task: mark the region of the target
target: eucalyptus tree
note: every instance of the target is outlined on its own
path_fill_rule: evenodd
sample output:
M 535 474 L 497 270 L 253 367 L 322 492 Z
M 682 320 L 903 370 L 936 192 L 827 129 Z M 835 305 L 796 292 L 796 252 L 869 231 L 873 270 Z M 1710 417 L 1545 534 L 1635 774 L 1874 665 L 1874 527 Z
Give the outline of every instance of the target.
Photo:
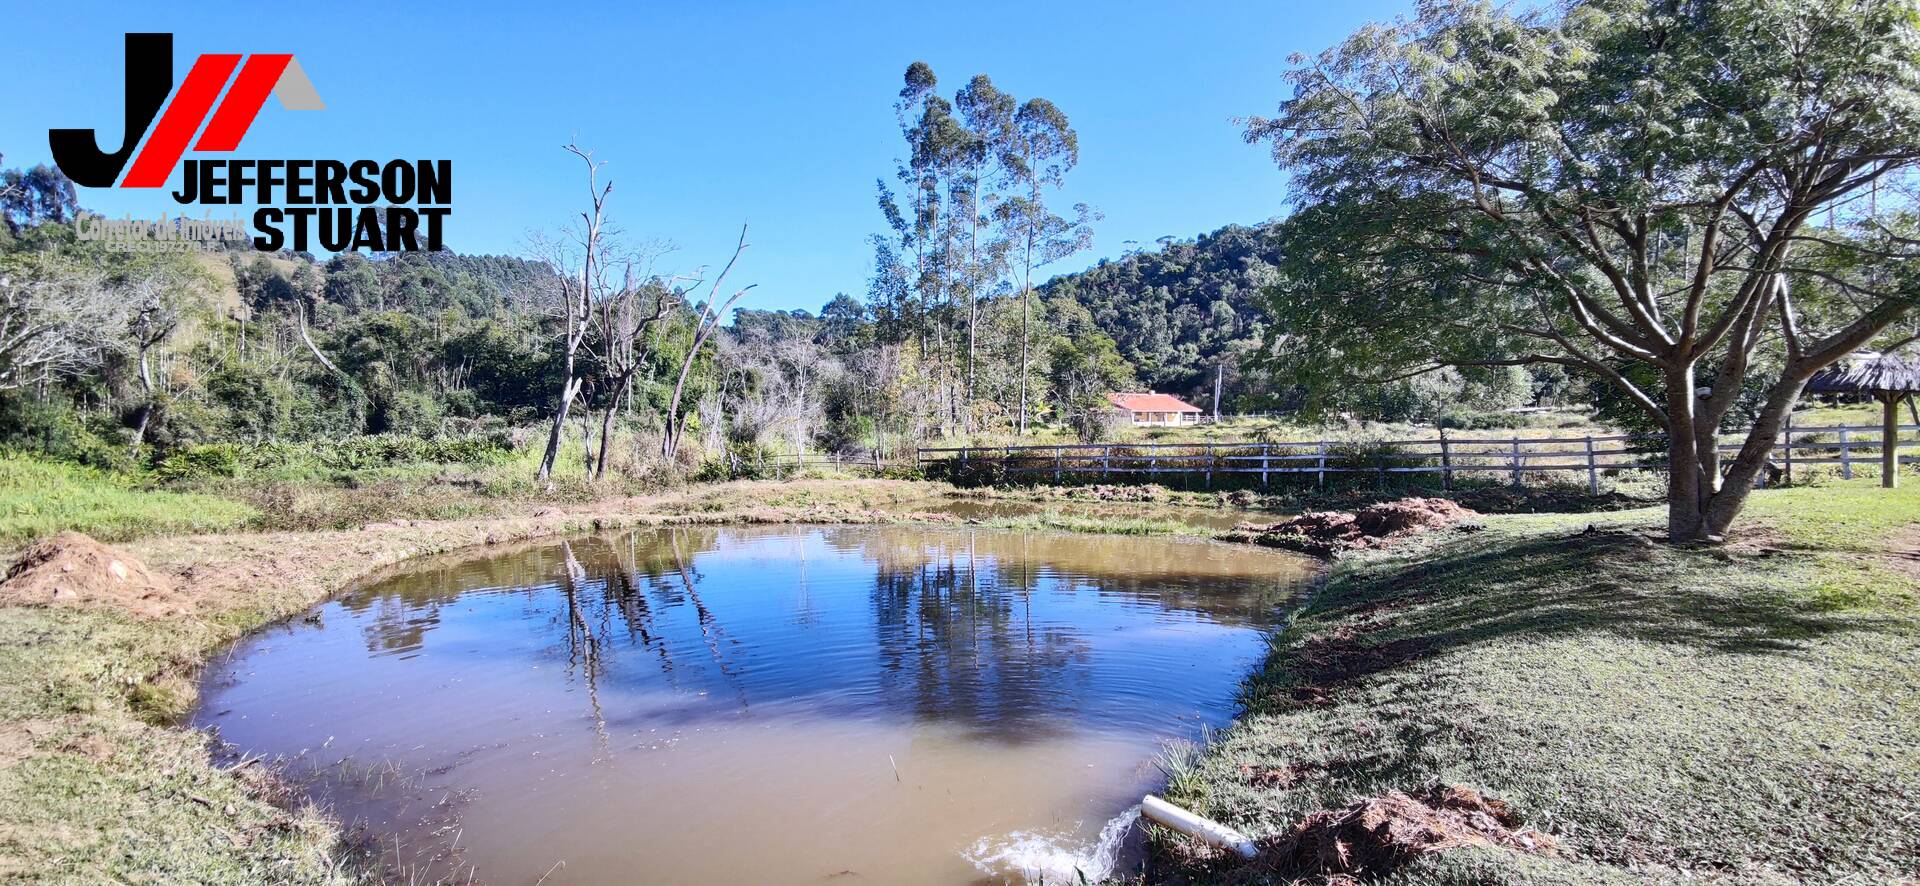
M 1523 13 L 1485 3 L 1434 0 L 1398 24 L 1369 26 L 1315 58 L 1296 58 L 1292 92 L 1272 119 L 1254 119 L 1247 130 L 1289 173 L 1298 206 L 1283 228 L 1283 279 L 1266 293 L 1280 330 L 1268 345 L 1295 376 L 1317 388 L 1400 377 L 1447 365 L 1554 364 L 1591 373 L 1617 389 L 1665 432 L 1670 484 L 1667 534 L 1671 540 L 1718 540 L 1737 516 L 1807 378 L 1836 359 L 1874 342 L 1912 310 L 1920 289 L 1912 196 L 1920 152 L 1920 10 L 1909 0 L 1583 0 Z M 1723 466 L 1716 435 L 1750 373 L 1763 379 L 1765 400 L 1732 461 Z
M 996 289 L 1006 264 L 1006 241 L 1001 238 L 990 238 L 983 245 L 984 226 L 992 222 L 986 214 L 997 200 L 996 159 L 1006 151 L 1014 130 L 1016 103 L 1014 97 L 998 90 L 986 74 L 976 75 L 956 96 L 955 103 L 969 136 L 961 150 L 960 170 L 954 193 L 955 203 L 965 208 L 967 256 L 963 266 L 966 349 L 964 400 L 970 407 L 976 396 L 977 362 L 981 304 Z
M 1091 221 L 1097 218 L 1086 204 L 1075 204 L 1072 220 L 1054 213 L 1048 204 L 1048 192 L 1064 186 L 1065 175 L 1078 163 L 1078 139 L 1064 112 L 1045 98 L 1033 98 L 1022 104 L 1014 116 L 1000 159 L 1009 183 L 1009 192 L 994 210 L 1020 273 L 1022 311 L 1020 333 L 1018 432 L 1025 435 L 1031 411 L 1033 274 L 1039 268 L 1085 249 L 1091 244 Z

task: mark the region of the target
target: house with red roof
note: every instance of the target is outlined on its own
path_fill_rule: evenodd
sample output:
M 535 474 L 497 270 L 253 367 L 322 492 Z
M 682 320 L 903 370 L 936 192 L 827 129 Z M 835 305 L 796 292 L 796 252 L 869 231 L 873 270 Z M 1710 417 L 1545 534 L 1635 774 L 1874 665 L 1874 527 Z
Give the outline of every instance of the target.
M 1118 392 L 1106 394 L 1110 402 L 1118 409 L 1128 414 L 1131 423 L 1136 426 L 1178 426 L 1199 424 L 1201 417 L 1201 409 L 1169 394 L 1150 392 Z

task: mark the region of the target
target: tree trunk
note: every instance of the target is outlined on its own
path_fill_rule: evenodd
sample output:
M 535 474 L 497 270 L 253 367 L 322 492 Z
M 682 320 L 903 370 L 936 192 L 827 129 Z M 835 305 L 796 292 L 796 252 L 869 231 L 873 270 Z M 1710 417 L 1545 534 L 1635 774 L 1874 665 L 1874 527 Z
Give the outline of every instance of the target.
M 628 372 L 620 377 L 614 389 L 607 408 L 603 414 L 600 436 L 600 444 L 596 464 L 592 475 L 595 480 L 603 478 L 607 464 L 607 455 L 610 444 L 610 432 L 614 417 L 623 399 L 627 394 L 631 385 L 632 373 Z
M 1025 436 L 1028 430 L 1029 368 L 1031 294 L 1029 272 L 1027 288 L 1022 295 L 1021 349 L 1020 370 L 1018 435 Z
M 580 389 L 583 380 L 571 377 L 571 357 L 568 358 L 568 375 L 559 396 L 545 451 L 537 475 L 539 481 L 544 483 L 550 480 L 562 441 L 565 423 L 569 414 L 571 403 Z
M 139 354 L 140 376 L 144 398 L 130 451 L 131 457 L 138 458 L 143 446 L 146 433 L 155 408 L 151 369 L 147 351 L 143 347 Z
M 1715 540 L 1723 538 L 1753 489 L 1755 479 L 1768 463 L 1775 443 L 1810 373 L 1784 377 L 1775 385 L 1720 485 L 1719 491 L 1704 505 L 1698 540 Z
M 150 394 L 148 400 L 142 405 L 131 448 L 131 456 L 137 458 L 142 450 L 146 433 L 153 413 L 156 409 Z
M 1692 364 L 1666 369 L 1666 401 L 1669 483 L 1667 537 L 1672 543 L 1697 539 L 1702 525 L 1702 502 L 1701 467 L 1695 427 L 1695 404 L 1694 369 Z

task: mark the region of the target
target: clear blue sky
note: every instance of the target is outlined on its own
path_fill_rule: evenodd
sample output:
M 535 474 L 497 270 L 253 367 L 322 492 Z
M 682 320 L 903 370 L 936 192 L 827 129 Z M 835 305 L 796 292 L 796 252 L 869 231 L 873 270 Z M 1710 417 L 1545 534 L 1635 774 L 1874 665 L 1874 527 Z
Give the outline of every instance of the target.
M 1049 270 L 1072 271 L 1165 235 L 1187 237 L 1233 222 L 1259 222 L 1283 211 L 1284 182 L 1263 148 L 1244 144 L 1233 118 L 1271 112 L 1286 90 L 1281 78 L 1290 53 L 1319 51 L 1363 23 L 1403 13 L 1409 2 L 1019 3 L 906 4 L 608 3 L 583 11 L 571 3 L 382 4 L 102 3 L 54 0 L 13 4 L 0 19 L 13 34 L 5 66 L 14 87 L 0 92 L 0 150 L 8 167 L 48 161 L 48 128 L 96 127 L 108 148 L 118 143 L 123 32 L 174 31 L 176 81 L 201 52 L 292 52 L 329 106 L 322 112 L 289 112 L 270 99 L 235 158 L 446 158 L 454 162 L 455 196 L 447 244 L 462 252 L 523 254 L 529 230 L 557 228 L 584 203 L 581 165 L 559 148 L 571 138 L 596 149 L 616 187 L 610 209 L 630 236 L 672 240 L 680 269 L 724 261 L 743 219 L 753 230 L 737 279 L 760 284 L 743 307 L 816 309 L 837 290 L 863 296 L 871 258 L 867 237 L 882 226 L 873 201 L 874 178 L 890 175 L 902 145 L 890 107 L 908 62 L 930 62 L 946 95 L 978 72 L 1018 97 L 1045 96 L 1064 109 L 1080 134 L 1081 163 L 1070 177 L 1065 202 L 1086 201 L 1104 213 L 1092 251 Z M 163 192 L 82 189 L 82 206 L 114 216 L 154 217 L 180 209 Z

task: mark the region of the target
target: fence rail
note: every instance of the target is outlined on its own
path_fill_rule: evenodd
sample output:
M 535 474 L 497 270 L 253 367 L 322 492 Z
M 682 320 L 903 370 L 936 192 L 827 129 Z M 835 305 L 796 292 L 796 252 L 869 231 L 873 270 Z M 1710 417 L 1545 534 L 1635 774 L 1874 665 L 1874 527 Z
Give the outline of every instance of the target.
M 1367 441 L 1252 441 L 1209 443 L 1123 443 L 917 448 L 915 463 L 923 469 L 953 473 L 990 465 L 1009 475 L 1051 475 L 1052 479 L 1174 474 L 1202 476 L 1210 486 L 1215 475 L 1258 475 L 1263 486 L 1276 475 L 1312 475 L 1317 486 L 1331 475 L 1439 474 L 1448 489 L 1457 475 L 1504 474 L 1517 486 L 1528 473 L 1586 472 L 1589 490 L 1598 493 L 1600 472 L 1628 469 L 1658 469 L 1660 465 L 1647 457 L 1663 452 L 1657 438 L 1622 434 L 1575 437 L 1449 437 L 1443 432 L 1438 438 Z M 1791 426 L 1777 437 L 1771 453 L 1790 481 L 1796 465 L 1839 465 L 1843 476 L 1851 479 L 1855 465 L 1878 464 L 1883 430 L 1880 425 Z M 1740 442 L 1720 442 L 1721 453 L 1739 452 Z M 1899 425 L 1897 434 L 1920 431 L 1920 424 Z M 1900 456 L 1900 464 L 1914 463 L 1911 457 Z
M 805 453 L 801 454 L 782 454 L 766 456 L 765 463 L 781 474 L 810 469 L 859 470 L 873 471 L 902 470 L 914 467 L 918 462 L 899 458 L 878 457 L 868 454 Z

